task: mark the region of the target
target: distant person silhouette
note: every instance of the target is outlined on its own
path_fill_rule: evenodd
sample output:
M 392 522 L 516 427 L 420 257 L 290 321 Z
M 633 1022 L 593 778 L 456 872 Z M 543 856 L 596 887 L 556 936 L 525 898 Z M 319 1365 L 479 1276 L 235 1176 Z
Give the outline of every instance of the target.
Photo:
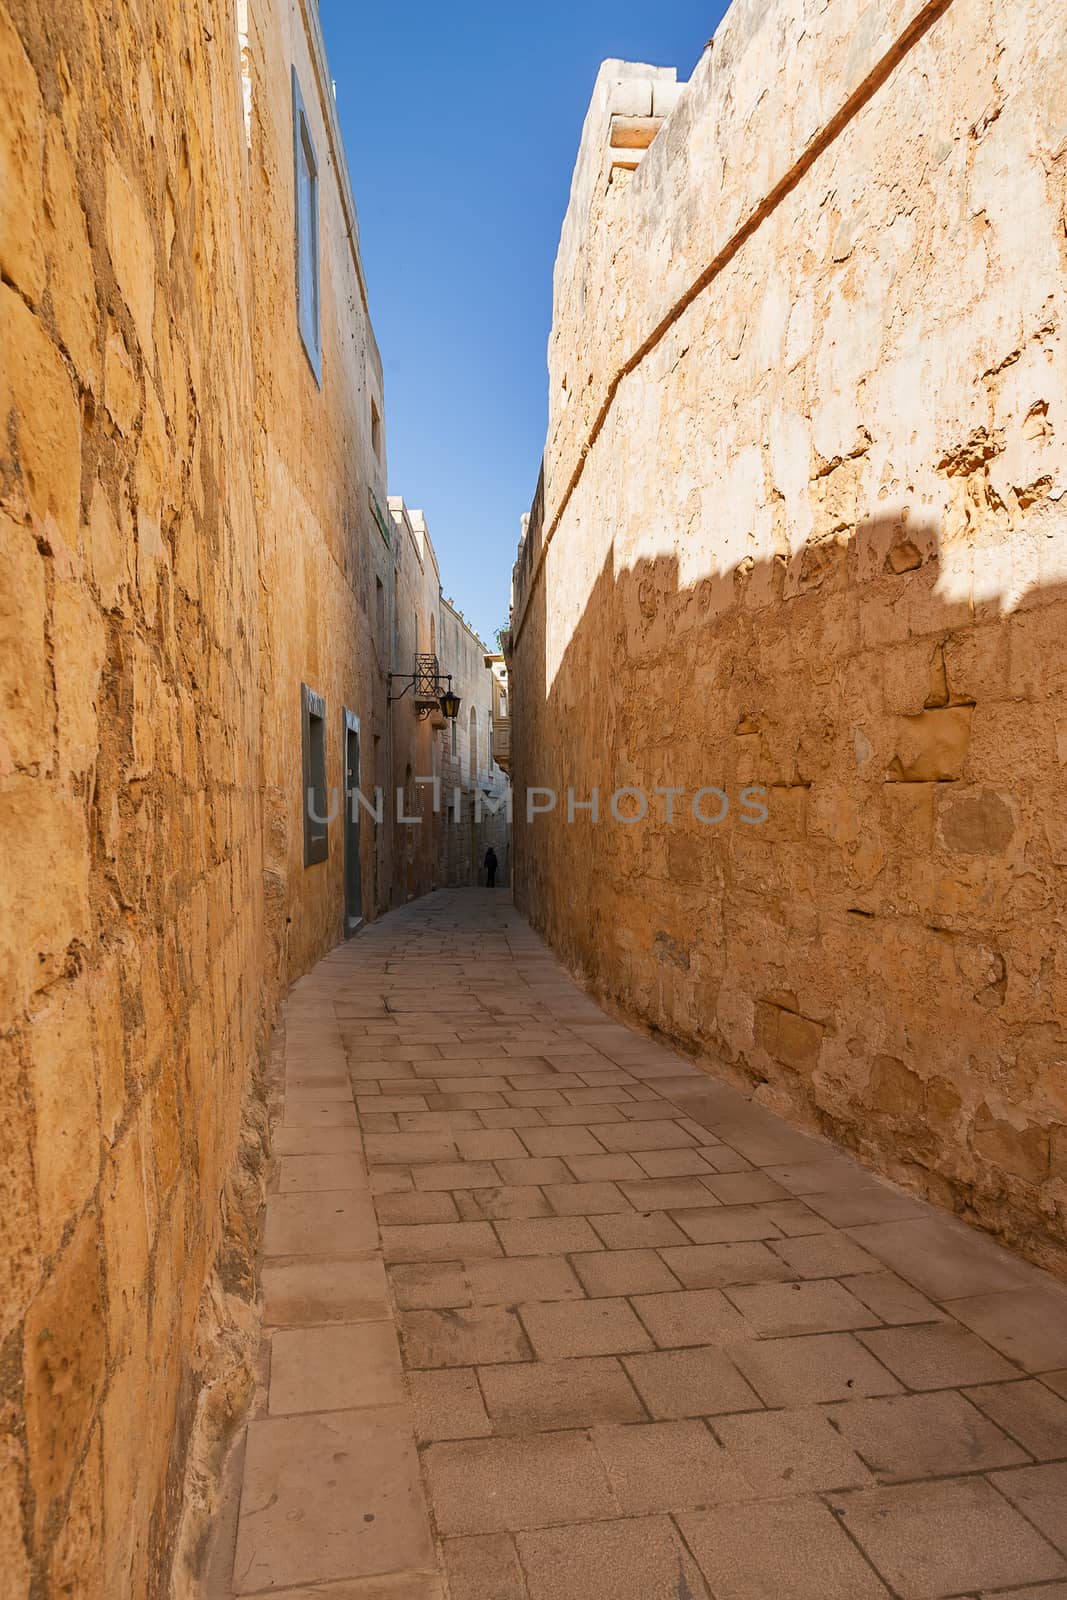
M 495 878 L 498 865 L 498 859 L 491 845 L 487 851 L 483 863 L 487 873 L 487 885 L 491 888 L 495 887 Z

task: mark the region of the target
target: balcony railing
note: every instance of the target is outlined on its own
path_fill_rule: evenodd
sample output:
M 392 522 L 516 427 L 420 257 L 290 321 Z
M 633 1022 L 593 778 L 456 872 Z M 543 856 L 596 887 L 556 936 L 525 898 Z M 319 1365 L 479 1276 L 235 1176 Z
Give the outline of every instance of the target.
M 416 704 L 438 703 L 441 691 L 438 657 L 434 654 L 417 654 L 415 658 L 415 668 L 413 688 L 413 697 Z

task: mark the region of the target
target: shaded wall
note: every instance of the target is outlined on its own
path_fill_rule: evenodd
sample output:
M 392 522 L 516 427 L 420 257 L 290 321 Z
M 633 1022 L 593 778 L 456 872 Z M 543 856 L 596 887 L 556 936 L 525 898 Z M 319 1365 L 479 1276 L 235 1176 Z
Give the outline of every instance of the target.
M 440 839 L 440 883 L 446 887 L 486 884 L 487 874 L 483 864 L 487 850 L 492 846 L 498 859 L 497 888 L 510 885 L 511 829 L 506 809 L 507 778 L 492 758 L 490 739 L 493 702 L 492 672 L 485 664 L 486 646 L 448 601 L 442 600 L 440 613 L 441 669 L 451 674 L 462 705 L 454 729 L 451 724 L 440 734 L 439 761 L 442 785 L 442 809 Z M 482 796 L 480 811 L 475 802 L 476 793 Z
M 441 815 L 433 809 L 433 782 L 417 783 L 418 779 L 431 780 L 439 769 L 444 720 L 436 706 L 430 716 L 419 717 L 410 683 L 417 656 L 437 653 L 440 624 L 440 578 L 435 554 L 424 514 L 392 499 L 394 525 L 395 603 L 391 669 L 402 676 L 394 685 L 394 693 L 406 692 L 390 706 L 388 723 L 393 759 L 392 783 L 385 794 L 386 824 L 393 838 L 389 904 L 397 906 L 437 888 Z M 419 820 L 407 823 L 398 819 L 397 790 L 404 790 L 403 816 Z
M 1050 8 L 1036 0 L 1008 9 L 983 1 L 786 7 L 739 0 L 634 175 L 607 181 L 611 82 L 646 78 L 650 69 L 608 62 L 587 123 L 556 269 L 545 468 L 516 570 L 511 665 L 515 786 L 556 786 L 561 809 L 516 826 L 516 899 L 596 992 L 783 1111 L 829 1130 L 868 1159 L 1063 1270 L 1067 1208 L 1063 783 L 1067 628 L 1067 370 L 1062 323 L 1066 280 L 1067 54 Z M 565 820 L 566 786 L 584 801 L 596 783 L 606 799 L 618 785 L 685 788 L 672 825 L 658 796 L 641 824 Z M 698 823 L 688 801 L 705 784 L 723 788 L 733 804 L 721 825 Z M 740 790 L 766 788 L 767 823 L 743 823 Z

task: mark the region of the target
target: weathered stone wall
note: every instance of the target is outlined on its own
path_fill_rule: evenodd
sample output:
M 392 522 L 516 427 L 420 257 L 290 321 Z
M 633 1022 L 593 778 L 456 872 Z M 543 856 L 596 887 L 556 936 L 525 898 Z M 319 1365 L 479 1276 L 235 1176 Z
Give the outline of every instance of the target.
M 341 786 L 341 708 L 363 719 L 366 787 L 380 780 L 367 765 L 384 718 L 388 639 L 375 621 L 375 573 L 392 601 L 391 553 L 373 514 L 385 501 L 384 443 L 372 439 L 371 399 L 382 416 L 381 373 L 367 319 L 354 218 L 314 6 L 154 0 L 119 8 L 0 0 L 0 418 L 0 822 L 5 848 L 0 884 L 0 1588 L 5 1596 L 135 1599 L 164 1592 L 188 1445 L 203 1376 L 220 1379 L 210 1430 L 221 1436 L 242 1394 L 263 1112 L 257 1069 L 279 991 L 342 935 L 341 825 L 331 827 L 328 861 L 303 867 L 300 683 L 326 696 L 329 783 Z M 319 159 L 323 354 L 320 388 L 299 342 L 294 289 L 292 66 L 296 68 Z M 364 830 L 364 901 L 379 907 L 373 830 Z
M 1067 360 L 1063 324 L 1067 274 L 1067 48 L 1055 9 L 1042 0 L 795 4 L 739 0 L 634 174 L 609 173 L 612 114 L 652 113 L 661 72 L 606 63 L 585 130 L 556 270 L 545 468 L 516 570 L 512 669 L 514 782 L 558 787 L 559 811 L 516 826 L 516 897 L 593 989 L 774 1105 L 832 1132 L 876 1166 L 971 1215 L 1052 1267 L 1067 1268 L 1067 1111 L 1063 781 L 1067 749 Z M 649 818 L 629 827 L 607 817 L 609 792 L 627 783 L 649 791 Z M 720 786 L 733 804 L 721 825 L 698 823 L 689 803 L 701 785 Z M 600 784 L 604 818 L 565 821 L 565 787 L 582 800 Z M 744 824 L 738 798 L 746 784 L 767 788 L 768 822 Z M 686 789 L 670 826 L 655 785 Z
M 410 689 L 390 707 L 389 730 L 392 753 L 392 783 L 385 796 L 386 813 L 393 840 L 390 904 L 399 906 L 438 887 L 439 814 L 434 812 L 432 780 L 439 768 L 440 735 L 444 719 L 436 709 L 431 716 L 418 717 L 414 691 Z M 407 508 L 402 499 L 394 496 L 390 503 L 394 525 L 395 607 L 392 643 L 392 671 L 402 675 L 393 690 L 398 695 L 413 673 L 417 656 L 437 653 L 441 577 L 423 512 Z M 403 790 L 403 816 L 418 822 L 401 821 L 396 791 Z
M 2 115 L 0 387 L 4 610 L 0 1005 L 2 1158 L 3 1476 L 0 1560 L 5 1595 L 143 1596 L 161 1572 L 189 1401 L 188 1358 L 199 1301 L 220 1238 L 220 1194 L 235 1154 L 240 1109 L 263 1020 L 258 933 L 263 897 L 258 845 L 257 555 L 252 459 L 241 447 L 254 428 L 244 137 L 236 25 L 197 4 L 126 11 L 121 27 L 91 4 L 0 7 L 3 82 L 14 91 Z
M 449 602 L 442 599 L 440 613 L 440 650 L 443 670 L 452 673 L 454 690 L 462 697 L 454 734 L 451 726 L 441 734 L 440 763 L 442 790 L 442 823 L 440 843 L 440 881 L 443 886 L 486 885 L 485 855 L 491 845 L 498 857 L 497 888 L 510 885 L 510 825 L 506 809 L 507 777 L 491 758 L 489 732 L 492 722 L 493 694 L 492 672 L 485 664 L 486 646 Z M 480 815 L 475 803 L 475 791 L 482 795 Z M 458 811 L 454 800 L 457 787 L 460 791 Z
M 384 417 L 381 365 L 370 324 L 356 225 L 316 7 L 250 0 L 244 56 L 249 112 L 249 213 L 251 221 L 256 423 L 247 442 L 254 451 L 261 537 L 259 610 L 268 928 L 282 983 L 292 981 L 340 937 L 344 865 L 342 716 L 346 709 L 360 718 L 362 788 L 389 787 L 386 697 L 395 588 L 387 496 L 383 422 L 376 450 L 371 416 Z M 294 70 L 319 165 L 319 225 L 322 262 L 322 384 L 318 382 L 297 330 L 294 289 L 293 75 Z M 305 868 L 303 858 L 300 699 L 303 682 L 326 701 L 328 786 L 338 800 L 327 861 Z M 375 883 L 373 826 L 360 827 L 364 913 L 370 915 L 390 904 L 388 882 Z M 385 623 L 379 638 L 375 583 L 384 587 Z M 394 839 L 386 831 L 381 860 L 388 880 Z

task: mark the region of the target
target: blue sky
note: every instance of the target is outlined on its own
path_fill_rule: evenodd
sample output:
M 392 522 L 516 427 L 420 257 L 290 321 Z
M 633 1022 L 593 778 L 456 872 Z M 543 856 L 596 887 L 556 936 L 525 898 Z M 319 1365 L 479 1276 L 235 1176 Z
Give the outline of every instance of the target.
M 486 640 L 507 620 L 510 579 L 522 512 L 530 506 L 544 442 L 552 269 L 582 123 L 599 63 L 608 56 L 674 66 L 686 79 L 726 7 L 722 0 L 543 0 L 532 8 L 505 1 L 451 5 L 423 0 L 370 4 L 355 0 L 319 0 L 358 212 L 373 322 L 384 365 L 390 491 L 425 511 L 440 560 L 443 586 Z

